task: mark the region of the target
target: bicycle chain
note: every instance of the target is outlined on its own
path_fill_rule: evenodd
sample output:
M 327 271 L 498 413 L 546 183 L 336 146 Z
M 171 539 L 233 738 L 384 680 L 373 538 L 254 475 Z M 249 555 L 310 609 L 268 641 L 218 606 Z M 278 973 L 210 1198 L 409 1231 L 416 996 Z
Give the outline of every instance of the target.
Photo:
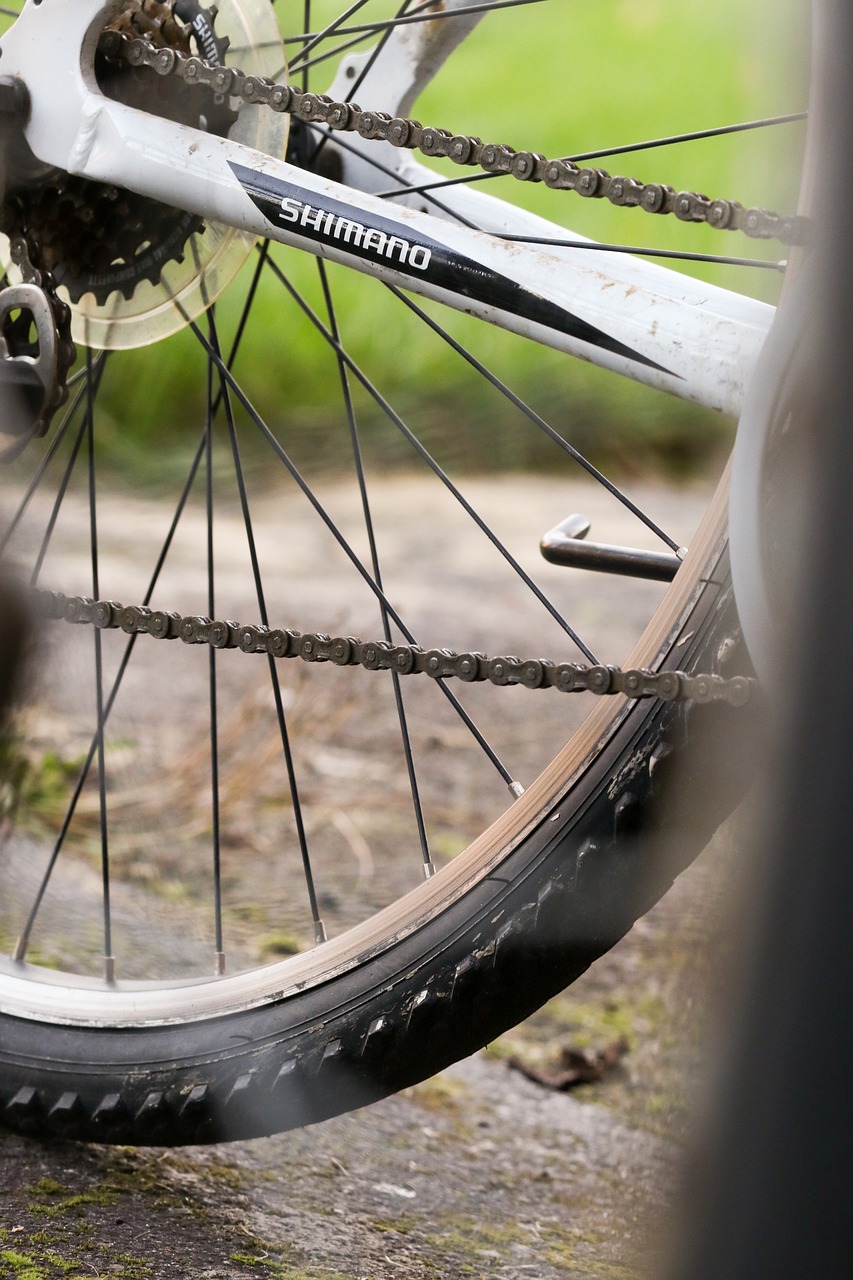
M 333 130 L 356 132 L 363 138 L 381 140 L 428 156 L 447 157 L 459 165 L 477 167 L 489 174 L 506 174 L 520 181 L 543 182 L 552 189 L 571 190 L 586 198 L 605 198 L 615 205 L 636 208 L 658 215 L 673 214 L 682 221 L 705 223 L 720 230 L 740 230 L 750 237 L 799 244 L 805 240 L 808 220 L 798 216 L 785 216 L 725 199 L 712 200 L 699 192 L 677 191 L 668 185 L 611 175 L 604 169 L 582 168 L 570 160 L 552 159 L 531 151 L 518 151 L 504 144 L 483 143 L 479 138 L 421 125 L 417 120 L 364 110 L 354 103 L 334 101 L 327 95 L 310 93 L 229 67 L 218 66 L 147 37 L 135 37 L 115 28 L 102 32 L 98 52 L 112 60 L 125 60 L 133 67 L 149 67 L 161 76 L 174 76 L 193 86 L 209 86 L 217 96 L 238 98 L 245 104 L 264 105 L 310 124 L 324 124 Z M 57 296 L 55 283 L 49 273 L 40 272 L 46 282 L 43 287 L 56 318 L 61 358 L 53 409 L 67 398 L 66 376 L 74 357 L 67 309 Z M 22 237 L 23 229 L 10 205 L 3 205 L 0 227 L 9 237 Z M 38 257 L 38 248 L 30 236 L 26 240 L 26 256 Z M 38 431 L 48 426 L 50 413 Z
M 616 206 L 637 208 L 654 215 L 672 215 L 684 222 L 703 223 L 720 230 L 739 230 L 753 239 L 775 239 L 790 246 L 806 241 L 808 219 L 795 215 L 781 215 L 759 208 L 746 208 L 737 201 L 710 198 L 696 191 L 677 191 L 666 184 L 646 183 L 633 177 L 613 176 L 605 169 L 581 167 L 569 159 L 548 159 L 544 155 L 497 143 L 484 143 L 480 138 L 422 125 L 418 120 L 365 109 L 350 101 L 335 101 L 327 95 L 305 92 L 289 84 L 243 73 L 235 67 L 214 67 L 198 56 L 188 56 L 173 48 L 157 48 L 144 38 L 133 39 L 115 30 L 103 33 L 98 50 L 111 59 L 125 58 L 132 66 L 147 66 L 162 76 L 175 76 L 192 85 L 205 85 L 220 95 L 236 98 L 249 105 L 264 105 L 309 124 L 324 125 L 334 131 L 357 132 L 362 138 L 386 141 L 399 148 L 418 151 L 429 157 L 447 157 L 459 166 L 476 167 L 489 174 L 504 174 L 524 182 L 543 182 L 548 188 L 573 191 L 584 198 L 606 199 Z
M 160 640 L 180 640 L 187 645 L 206 645 L 216 649 L 238 649 L 245 653 L 265 654 L 277 659 L 293 658 L 308 662 L 361 667 L 370 671 L 393 671 L 400 675 L 423 674 L 435 680 L 458 679 L 466 683 L 487 682 L 497 686 L 519 685 L 532 690 L 552 688 L 564 693 L 589 692 L 600 696 L 621 694 L 631 699 L 690 700 L 700 703 L 725 702 L 737 707 L 745 706 L 755 692 L 756 680 L 743 676 L 690 675 L 679 671 L 656 671 L 503 656 L 493 657 L 477 652 L 457 653 L 447 649 L 424 649 L 419 646 L 299 631 L 177 613 L 37 589 L 33 594 L 38 613 L 45 619 L 92 625 L 102 630 L 120 630 L 131 636 L 146 634 Z
M 691 700 L 698 703 L 725 702 L 740 708 L 752 698 L 757 682 L 752 678 L 604 666 L 469 653 L 345 637 L 224 621 L 50 591 L 33 591 L 37 610 L 44 618 L 172 640 L 310 662 L 395 671 L 398 675 L 423 674 L 435 680 L 456 680 L 610 696 L 620 694 L 630 699 Z M 549 160 L 541 155 L 422 125 L 417 121 L 372 111 L 229 68 L 212 66 L 200 59 L 110 30 L 101 36 L 99 51 L 109 58 L 125 58 L 131 65 L 152 67 L 160 76 L 175 75 L 192 85 L 207 85 L 216 93 L 293 115 L 306 123 L 317 123 L 433 156 L 447 156 L 456 163 L 533 182 L 657 214 L 673 214 L 682 221 L 705 222 L 718 229 L 739 230 L 752 237 L 801 243 L 806 221 L 742 205 L 631 178 L 615 177 L 601 169 L 584 169 L 567 160 Z M 44 286 L 54 308 L 62 307 L 48 278 Z

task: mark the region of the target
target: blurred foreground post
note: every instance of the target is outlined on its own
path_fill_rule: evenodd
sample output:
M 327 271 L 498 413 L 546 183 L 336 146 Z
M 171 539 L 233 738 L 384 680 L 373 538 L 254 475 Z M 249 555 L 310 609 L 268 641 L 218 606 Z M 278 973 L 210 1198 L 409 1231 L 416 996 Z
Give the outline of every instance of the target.
M 2 734 L 3 722 L 8 705 L 13 695 L 16 679 L 20 671 L 28 628 L 27 617 L 22 589 L 19 583 L 0 570 L 0 734 Z
M 853 177 L 853 8 L 844 0 L 823 3 L 830 36 L 820 77 L 828 137 L 819 161 L 815 192 L 825 259 L 817 297 L 823 320 L 807 388 L 808 436 L 814 441 L 820 499 L 812 513 L 814 541 L 800 591 L 799 625 L 787 663 L 792 678 L 777 710 L 785 732 L 774 775 L 773 804 L 761 835 L 766 876 L 749 912 L 751 965 L 743 971 L 741 989 L 732 991 L 733 1018 L 720 1092 L 695 1158 L 683 1203 L 684 1235 L 669 1274 L 672 1280 L 777 1280 L 845 1277 L 853 1274 L 853 920 L 853 321 Z

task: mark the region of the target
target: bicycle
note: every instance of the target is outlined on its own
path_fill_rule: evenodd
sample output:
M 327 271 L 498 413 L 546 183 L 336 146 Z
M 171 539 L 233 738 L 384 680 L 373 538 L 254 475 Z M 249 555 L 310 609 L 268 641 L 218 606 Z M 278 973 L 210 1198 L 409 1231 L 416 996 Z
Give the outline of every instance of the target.
M 413 122 L 410 105 L 484 14 L 506 4 L 405 4 L 378 23 L 355 2 L 314 32 L 309 3 L 288 72 L 275 9 L 260 0 L 229 0 L 218 12 L 190 3 L 33 0 L 8 14 L 2 54 L 10 174 L 3 223 L 12 245 L 1 319 L 11 388 L 5 457 L 36 463 L 18 489 L 2 542 L 28 561 L 35 631 L 47 648 L 47 675 L 23 729 L 9 737 L 7 771 L 18 779 L 3 856 L 18 878 L 17 926 L 0 966 L 0 1117 L 15 1128 L 101 1141 L 177 1143 L 256 1135 L 319 1120 L 411 1084 L 486 1043 L 563 987 L 622 936 L 704 844 L 745 779 L 736 758 L 718 765 L 716 805 L 671 849 L 667 777 L 704 775 L 713 765 L 703 726 L 720 720 L 733 733 L 759 700 L 728 580 L 725 491 L 720 490 L 687 553 L 434 317 L 433 302 L 735 415 L 772 320 L 773 307 L 566 233 L 536 214 L 420 165 L 410 147 L 494 181 L 542 187 L 749 234 L 755 244 L 802 241 L 804 220 L 590 168 L 594 156 L 556 159 Z M 343 343 L 327 261 L 373 277 L 564 455 L 599 479 L 667 548 L 657 555 L 584 545 L 577 524 L 551 537 L 547 554 L 568 564 L 614 562 L 674 581 L 623 669 L 604 664 L 389 403 Z M 459 641 L 414 630 L 384 577 L 361 437 L 362 399 L 377 407 L 532 595 L 555 639 L 547 661 L 480 651 L 476 625 Z M 204 428 L 147 571 L 116 600 L 105 583 L 117 578 L 98 536 L 97 404 L 121 351 L 162 342 L 174 332 L 203 353 Z M 249 307 L 238 303 L 230 348 L 214 301 L 254 254 L 236 287 L 252 303 L 265 273 L 328 345 L 340 390 L 362 524 L 359 549 L 234 374 L 243 359 Z M 328 937 L 329 907 L 311 850 L 305 773 L 323 748 L 333 782 L 358 766 L 328 738 L 298 754 L 307 696 L 310 719 L 364 747 L 372 716 L 395 724 L 414 855 L 361 922 L 339 908 L 341 933 Z M 341 602 L 340 636 L 313 629 L 310 554 L 302 607 L 288 590 L 270 605 L 276 553 L 252 519 L 245 437 L 251 428 L 313 512 L 369 604 Z M 210 804 L 205 819 L 188 812 L 179 854 L 152 855 L 153 823 L 196 741 L 180 745 L 164 774 L 118 726 L 123 698 L 146 729 L 153 693 L 143 648 L 169 656 L 155 757 L 196 695 L 191 661 L 208 688 Z M 445 705 L 510 800 L 483 806 L 484 833 L 442 867 L 416 778 Z M 480 713 L 511 732 L 530 713 L 465 706 L 478 689 L 520 686 L 540 700 L 582 690 L 601 702 L 526 790 L 477 724 Z M 251 947 L 265 904 L 239 902 L 238 837 L 271 876 L 275 852 L 302 867 L 310 948 L 268 964 Z M 217 598 L 216 433 L 231 474 L 255 613 L 233 621 Z M 166 590 L 194 485 L 203 491 L 200 580 L 176 612 Z M 175 972 L 148 972 L 164 959 L 129 922 L 153 881 Z M 79 936 L 39 941 L 57 881 L 70 876 L 59 914 L 80 902 Z M 212 891 L 203 970 L 183 934 L 202 880 Z M 282 268 L 276 242 L 317 259 L 319 304 Z M 263 710 L 224 659 L 243 655 L 269 686 Z M 47 843 L 40 786 L 48 763 L 60 794 L 56 834 Z M 83 660 L 94 708 L 81 729 L 69 729 Z M 308 68 L 323 77 L 323 40 L 331 41 L 337 69 L 325 95 L 309 89 Z M 270 756 L 244 746 L 265 727 L 277 746 L 275 791 L 267 783 Z M 100 883 L 98 944 L 85 935 L 92 876 Z M 75 527 L 90 534 L 86 579 L 70 555 Z M 116 837 L 111 813 L 124 809 L 141 829 L 131 842 Z M 337 837 L 358 854 L 367 843 L 343 812 Z M 226 741 L 221 695 L 233 697 L 240 714 Z M 378 41 L 367 54 L 348 51 L 365 25 Z M 293 897 L 270 884 L 262 892 L 282 912 Z M 45 529 L 28 547 L 24 529 L 33 511 Z M 203 861 L 196 851 L 198 825 L 213 833 Z M 327 822 L 325 875 L 337 885 Z M 23 732 L 43 750 L 35 774 Z M 239 792 L 248 779 L 259 789 L 249 810 Z M 778 256 L 748 259 L 779 274 Z M 397 796 L 382 769 L 377 794 Z M 126 955 L 113 948 L 119 931 L 131 940 Z M 392 361 L 408 349 L 389 335 Z M 39 502 L 51 477 L 57 498 Z

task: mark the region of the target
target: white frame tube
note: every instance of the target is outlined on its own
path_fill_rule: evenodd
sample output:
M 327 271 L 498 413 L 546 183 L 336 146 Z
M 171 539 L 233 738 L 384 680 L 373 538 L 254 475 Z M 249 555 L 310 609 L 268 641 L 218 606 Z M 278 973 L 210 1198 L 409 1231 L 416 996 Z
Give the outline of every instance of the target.
M 35 156 L 44 163 L 97 181 L 115 184 L 180 208 L 327 258 L 636 380 L 735 415 L 773 317 L 772 307 L 624 254 L 514 244 L 447 219 L 334 182 L 224 139 L 155 117 L 104 98 L 94 81 L 94 51 L 108 6 L 101 0 L 30 0 L 2 42 L 2 73 L 22 78 L 33 102 L 25 136 Z M 462 207 L 495 232 L 565 237 L 567 231 L 479 192 L 465 191 L 458 198 Z M 81 48 L 80 64 L 69 61 L 68 49 Z

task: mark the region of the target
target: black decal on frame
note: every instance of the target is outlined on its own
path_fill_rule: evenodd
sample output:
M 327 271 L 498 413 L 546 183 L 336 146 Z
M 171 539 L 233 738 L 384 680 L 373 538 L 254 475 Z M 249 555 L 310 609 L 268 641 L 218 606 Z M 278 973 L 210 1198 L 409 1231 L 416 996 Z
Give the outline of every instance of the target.
M 384 261 L 395 271 L 414 279 L 427 278 L 432 284 L 458 296 L 465 297 L 541 325 L 637 363 L 676 377 L 668 370 L 585 321 L 500 274 L 488 271 L 480 264 L 415 231 L 407 225 L 373 214 L 368 223 L 362 210 L 235 163 L 229 164 L 237 179 L 269 224 L 279 227 L 290 226 L 294 234 L 317 243 L 329 245 L 368 262 Z

